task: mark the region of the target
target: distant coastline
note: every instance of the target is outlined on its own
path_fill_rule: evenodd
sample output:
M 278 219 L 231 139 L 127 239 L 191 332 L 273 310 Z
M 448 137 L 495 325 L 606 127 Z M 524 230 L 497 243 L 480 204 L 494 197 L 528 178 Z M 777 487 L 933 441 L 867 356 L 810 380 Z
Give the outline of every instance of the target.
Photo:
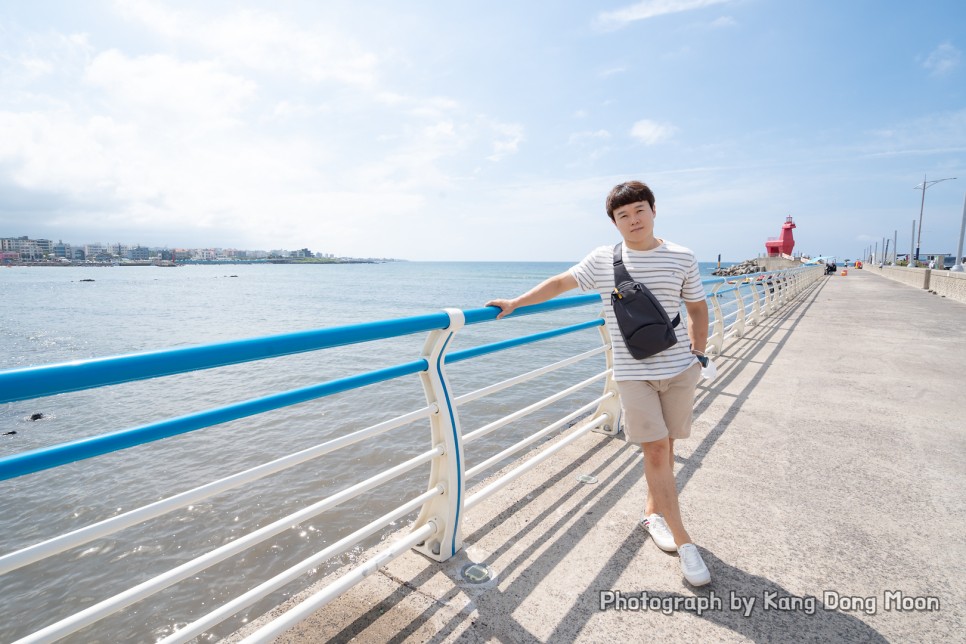
M 234 260 L 230 259 L 208 260 L 157 260 L 132 260 L 109 262 L 79 261 L 75 262 L 47 261 L 22 261 L 6 262 L 0 265 L 4 267 L 118 267 L 136 266 L 175 267 L 190 265 L 259 265 L 276 264 L 297 265 L 362 264 L 378 264 L 409 261 L 398 259 L 348 258 L 274 258 L 270 259 L 244 259 Z

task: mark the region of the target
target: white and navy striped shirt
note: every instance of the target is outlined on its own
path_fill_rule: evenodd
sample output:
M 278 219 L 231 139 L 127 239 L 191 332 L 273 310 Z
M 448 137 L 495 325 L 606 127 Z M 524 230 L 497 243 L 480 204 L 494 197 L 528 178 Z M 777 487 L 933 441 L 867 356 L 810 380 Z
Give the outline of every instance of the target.
M 684 320 L 675 328 L 678 342 L 667 350 L 639 361 L 630 355 L 619 329 L 610 300 L 615 284 L 613 268 L 613 246 L 600 246 L 593 251 L 578 264 L 569 269 L 582 291 L 597 291 L 603 299 L 606 323 L 612 340 L 615 380 L 655 380 L 671 378 L 681 373 L 697 361 L 690 351 L 690 342 Z M 665 239 L 657 248 L 646 251 L 632 250 L 623 245 L 623 263 L 632 279 L 645 285 L 651 291 L 673 320 L 681 308 L 681 302 L 703 302 L 705 295 L 696 259 L 692 251 Z

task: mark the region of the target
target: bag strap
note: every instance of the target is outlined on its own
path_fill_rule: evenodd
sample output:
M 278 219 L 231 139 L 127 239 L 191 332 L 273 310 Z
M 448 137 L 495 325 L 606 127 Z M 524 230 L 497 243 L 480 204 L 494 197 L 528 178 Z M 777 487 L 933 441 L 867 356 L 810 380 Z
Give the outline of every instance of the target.
M 626 268 L 623 263 L 622 254 L 622 242 L 618 242 L 615 246 L 613 252 L 613 261 L 615 281 L 615 287 L 624 282 L 633 281 Z
M 615 246 L 613 252 L 613 261 L 615 284 L 615 288 L 624 282 L 634 282 L 633 278 L 630 275 L 623 263 L 622 252 L 622 242 L 618 242 Z M 676 328 L 681 320 L 680 311 L 671 322 L 671 326 Z M 656 301 L 658 300 L 643 283 L 635 282 Z

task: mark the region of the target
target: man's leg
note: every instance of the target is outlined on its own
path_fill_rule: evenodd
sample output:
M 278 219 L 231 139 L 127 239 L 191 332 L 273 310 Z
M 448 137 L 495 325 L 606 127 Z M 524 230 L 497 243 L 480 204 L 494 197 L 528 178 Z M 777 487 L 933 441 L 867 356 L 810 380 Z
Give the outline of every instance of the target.
M 648 491 L 646 514 L 662 514 L 674 537 L 675 543 L 679 545 L 692 542 L 682 523 L 673 469 L 672 439 L 666 438 L 660 440 L 642 443 L 645 474 Z
M 650 488 L 648 483 L 648 495 L 646 501 L 645 515 L 649 515 L 660 512 L 655 508 L 654 501 L 654 495 L 650 493 Z M 668 448 L 669 464 L 673 476 L 675 462 L 674 459 L 674 451 L 673 447 L 674 443 L 674 439 L 669 437 L 668 439 Z M 643 450 L 643 443 L 642 445 L 642 452 Z M 645 473 L 645 479 L 646 477 L 646 471 Z

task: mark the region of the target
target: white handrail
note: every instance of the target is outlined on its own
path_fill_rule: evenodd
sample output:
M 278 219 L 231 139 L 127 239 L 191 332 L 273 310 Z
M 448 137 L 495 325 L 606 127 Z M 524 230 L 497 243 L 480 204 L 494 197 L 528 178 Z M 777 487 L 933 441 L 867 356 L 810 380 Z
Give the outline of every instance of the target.
M 605 413 L 591 419 L 576 429 L 568 436 L 518 467 L 483 488 L 466 499 L 465 508 L 469 510 L 483 500 L 504 487 L 527 471 L 531 469 L 580 437 L 589 432 L 597 425 L 609 420 L 609 415 Z
M 435 535 L 438 530 L 435 520 L 430 520 L 427 524 L 412 533 L 407 537 L 391 544 L 388 548 L 326 588 L 326 592 L 321 592 L 313 596 L 274 620 L 243 640 L 241 644 L 252 644 L 270 641 L 307 617 L 377 570 L 403 554 L 411 548 Z
M 249 547 L 282 532 L 303 521 L 313 517 L 425 463 L 442 453 L 441 446 L 431 450 L 327 498 L 224 545 L 206 554 L 194 559 L 46 627 L 16 642 L 15 644 L 30 644 L 55 641 L 123 608 L 160 591 L 169 586 L 245 550 Z
M 523 382 L 529 381 L 534 378 L 603 353 L 611 347 L 602 346 L 561 361 L 531 371 L 460 396 L 454 399 L 456 404 L 464 404 L 484 397 Z
M 519 451 L 523 448 L 550 434 L 572 420 L 593 409 L 606 399 L 614 397 L 614 393 L 607 393 L 581 407 L 543 429 L 535 433 L 466 471 L 465 477 L 468 481 L 505 458 Z
M 293 566 L 179 630 L 156 644 L 170 644 L 186 642 L 294 580 L 308 570 L 342 553 L 389 524 L 415 511 L 432 498 L 445 492 L 443 486 L 437 486 L 377 519 L 319 552 Z
M 581 382 L 508 415 L 484 426 L 468 434 L 463 437 L 464 444 L 468 444 L 497 429 L 564 398 L 573 393 L 609 375 L 609 370 L 595 375 Z
M 430 416 L 438 409 L 435 404 L 423 408 L 295 453 L 141 507 L 122 514 L 8 554 L 0 557 L 0 575 L 48 557 L 168 513 L 247 483 L 252 482 L 373 436 Z

